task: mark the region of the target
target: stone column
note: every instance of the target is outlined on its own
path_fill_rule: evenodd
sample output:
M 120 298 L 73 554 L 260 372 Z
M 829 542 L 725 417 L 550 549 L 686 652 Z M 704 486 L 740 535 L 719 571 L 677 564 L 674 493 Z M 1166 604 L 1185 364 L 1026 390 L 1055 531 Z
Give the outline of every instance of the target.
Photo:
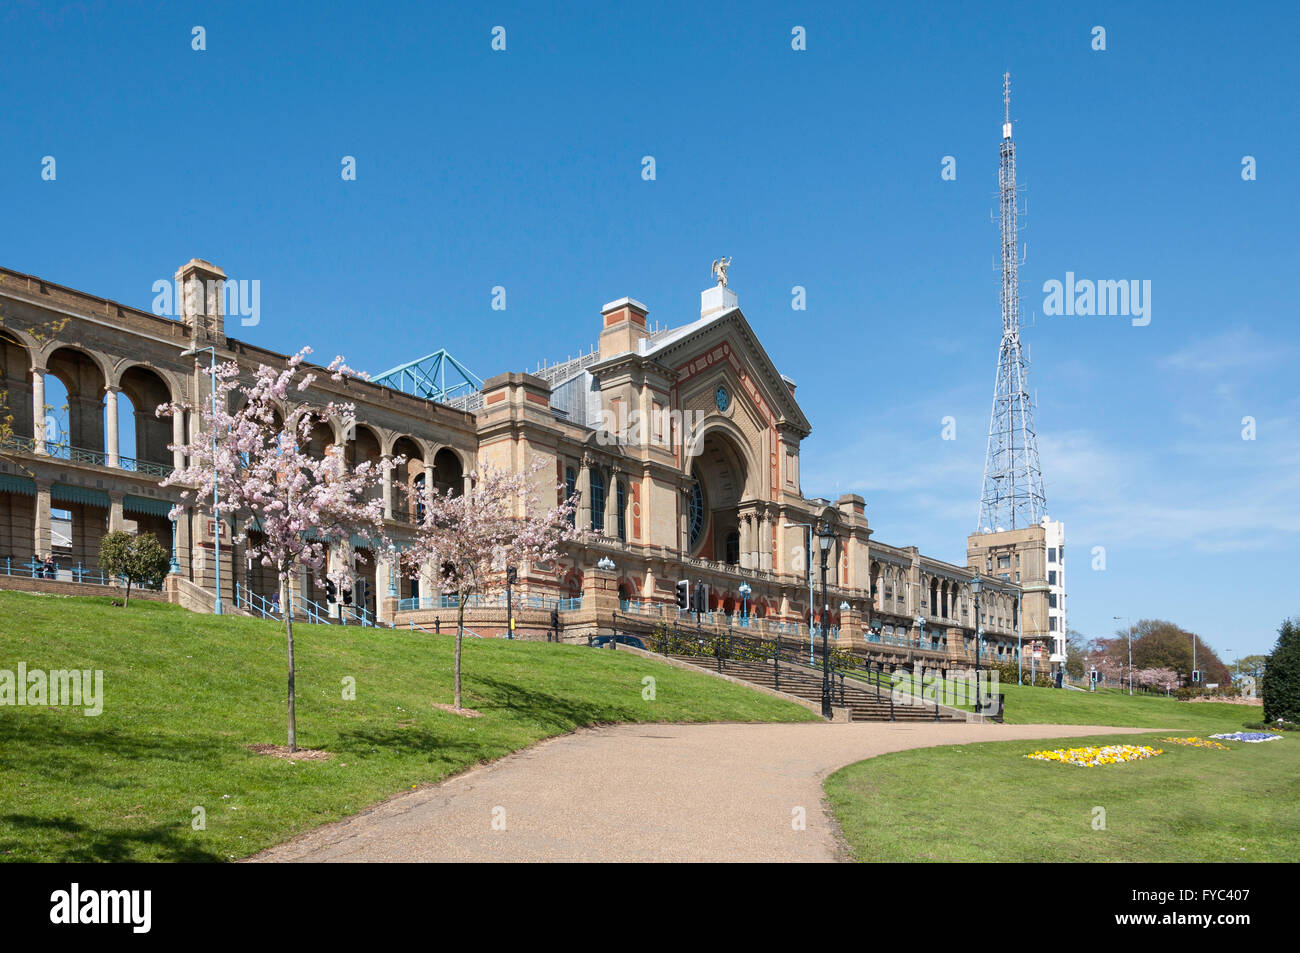
M 107 465 L 111 467 L 120 467 L 119 442 L 118 389 L 112 386 L 108 386 L 105 393 L 106 403 L 107 432 L 106 437 Z M 141 449 L 137 447 L 137 454 L 141 453 Z
M 430 499 L 436 491 L 436 471 L 431 459 L 423 461 L 423 472 L 424 476 L 423 487 L 423 491 Z M 423 573 L 422 571 L 420 585 L 422 598 L 426 595 L 431 594 L 424 591 Z M 413 513 L 413 517 L 418 517 L 420 511 L 418 505 Z
M 44 368 L 33 368 L 33 394 L 32 411 L 33 419 L 34 449 L 37 454 L 47 454 L 45 427 L 45 399 Z
M 382 473 L 383 513 L 385 519 L 391 519 L 393 515 L 393 501 L 392 468 L 391 463 L 386 461 L 383 466 Z
M 605 535 L 617 539 L 618 504 L 617 506 L 618 495 L 617 490 L 620 471 L 615 468 L 611 468 L 607 488 L 605 503 L 604 523 Z
M 577 528 L 581 531 L 585 531 L 591 527 L 591 498 L 590 459 L 585 453 L 582 459 L 578 482 L 579 501 L 577 519 Z
M 742 514 L 739 519 L 739 563 L 741 568 L 745 570 L 754 568 L 752 547 L 753 537 L 753 518 L 751 514 Z M 715 552 L 715 559 L 720 555 Z
M 836 646 L 842 649 L 864 648 L 866 644 L 863 634 L 863 623 L 862 614 L 856 608 L 850 607 L 850 609 L 841 611 L 839 637 Z
M 110 491 L 109 495 L 110 499 L 109 518 L 109 532 L 115 532 L 124 530 L 124 520 L 123 505 L 124 493 L 119 491 Z
M 51 489 L 52 481 L 36 479 L 36 493 L 34 513 L 34 552 L 43 558 L 49 555 L 52 549 L 51 520 Z
M 375 567 L 375 606 L 377 621 L 391 622 L 400 594 L 400 582 L 395 575 L 397 570 L 387 551 L 375 551 L 374 559 Z M 398 597 L 391 597 L 389 586 L 391 578 L 396 585 Z
M 190 578 L 192 560 L 191 555 L 191 537 L 190 514 L 194 511 L 187 509 L 176 521 L 176 556 L 183 576 Z
M 184 411 L 177 411 L 172 418 L 172 444 L 178 448 L 185 444 Z M 185 467 L 185 455 L 181 449 L 173 449 L 173 467 L 179 470 Z
M 773 570 L 772 557 L 772 544 L 773 522 L 770 514 L 765 511 L 762 516 L 759 525 L 759 543 L 758 552 L 759 556 L 758 569 L 769 572 Z
M 420 604 L 421 607 L 433 607 L 437 598 L 440 594 L 438 583 L 439 577 L 433 564 L 429 563 L 424 563 L 420 566 L 418 583 Z

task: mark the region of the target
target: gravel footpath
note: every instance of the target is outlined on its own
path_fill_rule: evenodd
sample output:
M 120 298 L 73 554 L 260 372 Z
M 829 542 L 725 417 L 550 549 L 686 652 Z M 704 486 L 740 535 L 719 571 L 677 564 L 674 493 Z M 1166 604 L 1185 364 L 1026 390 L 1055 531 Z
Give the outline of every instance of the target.
M 456 861 L 832 861 L 846 858 L 833 820 L 824 804 L 822 781 L 837 768 L 875 755 L 913 748 L 974 742 L 1139 732 L 1134 728 L 1053 725 L 822 723 L 792 724 L 625 725 L 585 730 L 546 741 L 433 786 L 400 795 L 340 822 L 324 826 L 252 857 L 252 861 L 365 862 Z M 795 829 L 801 811 L 806 824 Z

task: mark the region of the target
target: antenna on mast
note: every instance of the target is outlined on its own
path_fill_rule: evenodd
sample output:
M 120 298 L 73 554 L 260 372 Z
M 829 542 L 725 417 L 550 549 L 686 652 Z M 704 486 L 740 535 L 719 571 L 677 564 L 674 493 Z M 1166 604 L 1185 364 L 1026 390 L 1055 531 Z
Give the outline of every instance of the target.
M 1012 128 L 1009 113 L 1010 81 L 1010 75 L 1008 71 L 1004 75 L 1004 114 L 1003 139 L 1010 139 Z

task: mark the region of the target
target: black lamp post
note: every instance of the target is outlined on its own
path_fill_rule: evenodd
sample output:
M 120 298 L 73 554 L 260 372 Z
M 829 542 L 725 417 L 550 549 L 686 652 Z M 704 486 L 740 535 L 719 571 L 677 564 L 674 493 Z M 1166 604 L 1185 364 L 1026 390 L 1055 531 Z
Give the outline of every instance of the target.
M 821 556 L 822 616 L 823 682 L 821 703 L 822 715 L 828 719 L 832 717 L 829 665 L 828 634 L 829 623 L 828 614 L 829 607 L 827 593 L 827 558 L 836 538 L 828 523 L 824 523 L 818 534 Z
M 514 639 L 514 624 L 512 608 L 512 585 L 517 582 L 517 569 L 509 565 L 506 570 L 506 592 L 507 626 L 506 639 Z
M 983 584 L 977 574 L 970 582 L 970 587 L 974 602 L 974 621 L 976 630 L 975 639 L 975 710 L 977 714 L 982 712 L 982 703 L 981 699 L 982 693 L 980 681 L 980 638 L 982 631 L 979 603 L 979 595 Z

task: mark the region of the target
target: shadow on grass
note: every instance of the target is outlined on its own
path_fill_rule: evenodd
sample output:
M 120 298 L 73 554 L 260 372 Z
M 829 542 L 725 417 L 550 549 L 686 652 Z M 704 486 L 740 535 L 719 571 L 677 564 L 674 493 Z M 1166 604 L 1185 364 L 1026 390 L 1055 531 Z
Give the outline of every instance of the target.
M 223 746 L 217 741 L 187 737 L 166 737 L 148 736 L 116 727 L 88 728 L 79 723 L 74 727 L 66 722 L 43 714 L 36 717 L 25 717 L 0 722 L 0 772 L 38 773 L 46 779 L 69 783 L 85 784 L 88 777 L 102 787 L 138 786 L 139 780 L 123 777 L 120 783 L 104 778 L 102 755 L 107 754 L 126 761 L 147 762 L 199 763 L 219 757 Z M 59 757 L 51 759 L 47 754 L 56 750 Z
M 551 731 L 561 732 L 584 726 L 615 721 L 639 722 L 638 712 L 634 708 L 592 704 L 561 697 L 543 691 L 527 688 L 516 683 L 486 676 L 478 676 L 466 680 L 466 695 L 475 699 L 473 707 L 483 710 L 498 710 L 509 713 L 513 718 L 533 721 Z
M 30 848 L 12 841 L 0 841 L 0 854 L 18 860 L 65 862 L 127 862 L 140 860 L 137 851 L 148 846 L 147 859 L 174 862 L 218 862 L 224 859 L 218 854 L 199 847 L 175 827 L 155 826 L 149 828 L 104 830 L 89 828 L 68 817 L 46 818 L 20 814 L 0 815 L 0 827 L 8 826 L 18 830 L 45 830 L 76 839 L 67 845 L 52 848 L 50 856 L 13 857 L 13 852 Z

